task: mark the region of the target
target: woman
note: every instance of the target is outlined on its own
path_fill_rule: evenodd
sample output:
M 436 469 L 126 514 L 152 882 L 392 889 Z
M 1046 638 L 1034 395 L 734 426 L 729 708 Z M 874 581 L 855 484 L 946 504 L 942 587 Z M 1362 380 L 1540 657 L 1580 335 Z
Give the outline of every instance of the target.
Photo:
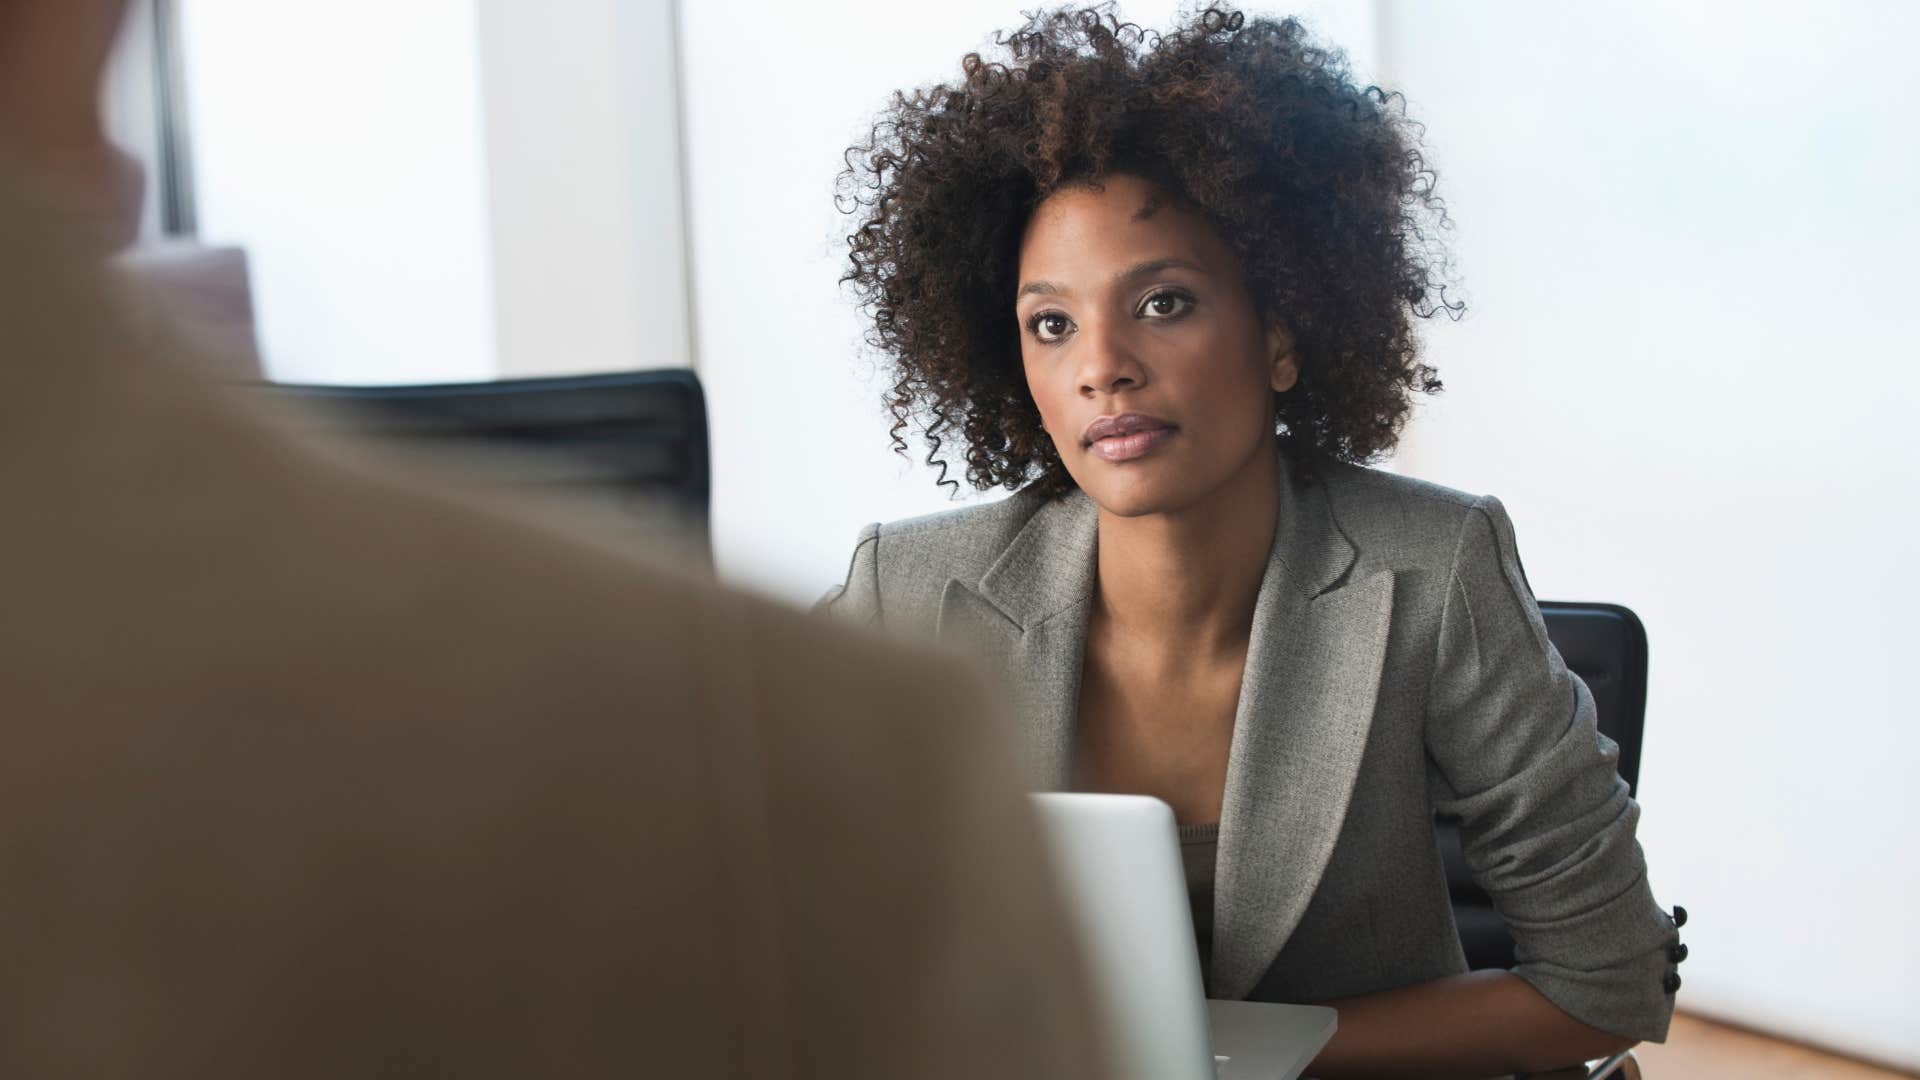
M 1107 8 L 1042 14 L 1000 39 L 1004 60 L 966 56 L 960 82 L 897 97 L 842 176 L 856 216 L 848 273 L 894 366 L 894 444 L 919 419 L 935 463 L 956 443 L 974 486 L 1018 488 L 1007 501 L 865 530 L 828 609 L 848 617 L 966 638 L 1006 673 L 1019 705 L 1036 786 L 1158 795 L 1181 822 L 1211 996 L 1336 1003 L 1340 1030 L 1312 1068 L 1315 1075 L 1475 1075 L 1559 1067 L 1664 1035 L 1672 1007 L 1674 922 L 1653 903 L 1615 748 L 1596 733 L 1592 697 L 1549 645 L 1500 503 L 1361 467 L 1394 444 L 1414 394 L 1440 388 L 1418 356 L 1411 320 L 1446 310 L 1431 232 L 1445 220 L 1408 122 L 1385 93 L 1353 86 L 1340 56 L 1309 44 L 1299 26 L 1210 9 L 1164 38 L 1122 23 Z M 1470 865 L 1509 923 L 1521 962 L 1514 971 L 1466 973 L 1430 825 L 1435 810 L 1460 816 Z

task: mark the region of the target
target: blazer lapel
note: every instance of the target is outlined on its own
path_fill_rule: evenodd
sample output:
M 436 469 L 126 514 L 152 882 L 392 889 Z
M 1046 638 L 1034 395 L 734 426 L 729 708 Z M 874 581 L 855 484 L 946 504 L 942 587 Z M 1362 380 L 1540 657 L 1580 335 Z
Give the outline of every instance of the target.
M 1278 529 L 1260 589 L 1233 733 L 1218 842 L 1210 993 L 1235 1000 L 1250 993 L 1296 927 L 1319 881 L 1343 823 L 1373 715 L 1390 620 L 1394 579 L 1387 571 L 1351 578 L 1354 548 L 1338 530 L 1323 486 L 1295 489 L 1283 471 Z
M 1009 688 L 1024 735 L 1023 747 L 1028 784 L 1036 790 L 1065 790 L 1069 781 L 1073 730 L 1096 567 L 1097 512 L 1090 499 L 1076 491 L 1039 509 L 977 584 L 950 578 L 942 595 L 938 629 L 940 639 L 955 642 L 984 657 L 997 671 L 1018 674 Z
M 1373 714 L 1391 615 L 1393 584 L 1390 572 L 1353 577 L 1354 548 L 1337 527 L 1323 486 L 1296 488 L 1283 459 L 1276 534 L 1260 588 L 1231 744 L 1218 845 L 1211 991 L 1215 997 L 1240 998 L 1251 992 L 1301 918 L 1327 863 L 1344 820 Z M 1070 779 L 1073 731 L 1097 562 L 1097 511 L 1086 495 L 1077 492 L 1041 507 L 977 584 L 953 577 L 943 589 L 938 623 L 940 636 L 981 654 L 1001 672 L 1018 673 L 1010 689 L 1023 731 L 1028 783 L 1037 790 L 1065 790 Z

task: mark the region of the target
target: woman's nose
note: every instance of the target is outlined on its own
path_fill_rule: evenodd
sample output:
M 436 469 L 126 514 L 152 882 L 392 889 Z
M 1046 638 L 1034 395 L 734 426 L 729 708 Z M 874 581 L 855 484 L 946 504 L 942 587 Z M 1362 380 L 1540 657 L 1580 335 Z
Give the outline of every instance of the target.
M 1115 393 L 1125 389 L 1138 389 L 1146 383 L 1145 373 L 1123 328 L 1096 325 L 1082 328 L 1078 336 L 1079 364 L 1077 371 L 1080 393 L 1088 397 Z

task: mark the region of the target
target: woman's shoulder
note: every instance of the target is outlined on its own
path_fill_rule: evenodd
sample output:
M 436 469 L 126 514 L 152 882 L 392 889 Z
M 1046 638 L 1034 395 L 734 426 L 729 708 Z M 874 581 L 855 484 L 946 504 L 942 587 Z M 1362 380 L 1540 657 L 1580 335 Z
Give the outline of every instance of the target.
M 1029 524 L 1053 500 L 1033 492 L 1023 492 L 998 500 L 916 517 L 867 525 L 860 533 L 851 556 L 845 585 L 830 591 L 820 605 L 874 618 L 883 609 L 902 617 L 937 610 L 941 593 L 950 579 L 975 580 L 983 576 Z
M 1029 490 L 998 500 L 869 526 L 862 536 L 862 542 L 872 541 L 893 577 L 937 572 L 942 581 L 977 562 L 981 572 L 1011 544 L 1028 522 L 1052 500 Z
M 1404 565 L 1451 561 L 1464 532 L 1479 517 L 1504 519 L 1504 509 L 1496 499 L 1390 471 L 1349 464 L 1326 465 L 1316 479 L 1325 486 L 1329 508 L 1342 534 L 1361 552 L 1380 562 Z

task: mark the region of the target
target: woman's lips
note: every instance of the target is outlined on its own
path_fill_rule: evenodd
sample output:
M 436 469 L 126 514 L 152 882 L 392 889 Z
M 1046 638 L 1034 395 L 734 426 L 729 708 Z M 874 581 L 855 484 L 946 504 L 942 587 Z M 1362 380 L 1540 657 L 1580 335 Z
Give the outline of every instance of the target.
M 1122 462 L 1134 460 L 1144 456 L 1176 434 L 1173 427 L 1153 427 L 1121 435 L 1115 435 L 1097 439 L 1090 444 L 1091 452 L 1109 462 Z

